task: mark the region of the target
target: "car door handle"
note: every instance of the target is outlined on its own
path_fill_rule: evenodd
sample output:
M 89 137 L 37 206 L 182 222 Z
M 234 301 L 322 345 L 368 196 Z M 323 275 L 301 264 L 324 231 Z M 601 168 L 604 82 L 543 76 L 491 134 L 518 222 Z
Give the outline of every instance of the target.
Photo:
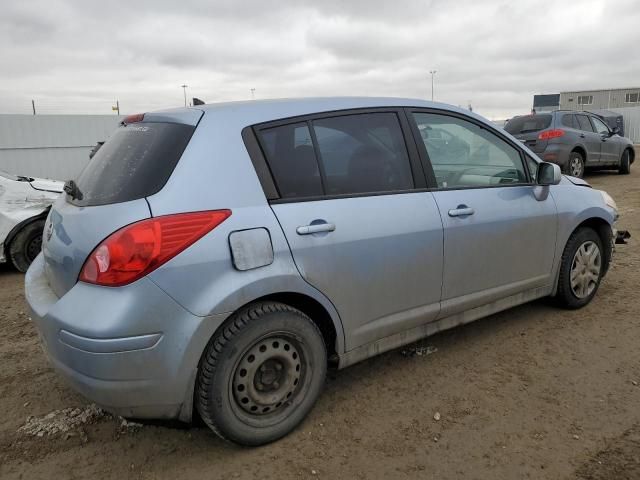
M 581 137 L 579 138 L 585 138 L 585 135 L 583 134 L 578 135 Z
M 451 217 L 466 216 L 472 215 L 476 212 L 475 211 L 474 209 L 465 205 L 459 205 L 456 209 L 452 209 L 448 211 L 448 215 Z
M 297 234 L 302 235 L 306 235 L 323 232 L 333 232 L 336 228 L 335 224 L 329 223 L 321 223 L 319 224 L 312 224 L 304 226 L 299 226 L 296 230 Z

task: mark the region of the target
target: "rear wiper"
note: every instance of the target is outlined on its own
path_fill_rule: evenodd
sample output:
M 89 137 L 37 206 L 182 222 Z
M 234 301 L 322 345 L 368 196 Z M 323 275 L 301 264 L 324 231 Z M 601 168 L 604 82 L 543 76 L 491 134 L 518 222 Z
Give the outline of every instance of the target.
M 64 185 L 63 190 L 73 199 L 83 200 L 83 195 L 74 180 L 68 180 Z

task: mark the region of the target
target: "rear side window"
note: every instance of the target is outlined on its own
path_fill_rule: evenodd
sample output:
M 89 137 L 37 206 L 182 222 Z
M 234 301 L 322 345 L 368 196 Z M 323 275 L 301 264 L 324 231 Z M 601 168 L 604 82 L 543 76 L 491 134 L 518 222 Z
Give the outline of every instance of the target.
M 579 127 L 580 130 L 590 132 L 594 132 L 594 130 L 590 122 L 588 117 L 585 115 L 576 115 L 576 117 Z
M 407 149 L 397 115 L 391 112 L 344 115 L 262 129 L 258 132 L 261 144 L 281 198 L 286 199 L 323 196 L 386 192 L 412 189 L 414 185 Z
M 564 114 L 561 121 L 562 125 L 568 128 L 577 129 L 579 128 L 577 124 L 576 123 L 575 116 L 572 114 Z
M 334 117 L 317 120 L 312 123 L 317 140 L 320 160 L 324 169 L 326 194 L 331 195 L 367 193 L 406 190 L 414 187 L 408 155 L 398 118 L 395 113 L 373 113 Z
M 306 123 L 297 123 L 262 130 L 260 135 L 270 169 L 280 194 L 281 198 L 297 198 L 319 196 L 323 194 L 322 184 L 317 161 L 309 129 Z
M 142 122 L 119 127 L 116 131 L 93 156 L 76 181 L 77 186 L 82 195 L 82 199 L 68 199 L 71 203 L 81 206 L 92 206 L 124 202 L 139 199 L 157 193 L 168 180 L 192 136 L 195 127 L 181 124 Z
M 546 129 L 551 125 L 552 115 L 548 114 L 538 114 L 536 115 L 532 115 L 512 118 L 505 126 L 504 129 L 509 133 L 513 135 L 529 133 L 530 132 L 535 132 Z

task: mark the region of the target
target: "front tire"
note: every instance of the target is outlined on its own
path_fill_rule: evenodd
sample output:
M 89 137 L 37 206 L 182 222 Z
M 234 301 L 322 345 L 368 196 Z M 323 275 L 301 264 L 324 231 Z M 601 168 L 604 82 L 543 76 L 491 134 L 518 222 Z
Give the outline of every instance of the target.
M 621 174 L 630 174 L 631 163 L 631 159 L 629 150 L 625 150 L 622 155 L 618 171 Z
M 32 262 L 40 252 L 42 248 L 42 238 L 45 222 L 44 218 L 30 222 L 26 225 L 15 235 L 10 244 L 8 250 L 9 258 L 16 269 L 23 273 L 26 272 Z
M 598 289 L 605 271 L 604 261 L 605 257 L 602 242 L 599 236 L 593 229 L 584 227 L 573 233 L 566 245 L 562 257 L 556 299 L 562 306 L 571 309 L 578 309 L 588 304 L 594 297 Z
M 315 403 L 323 387 L 327 365 L 327 356 L 322 334 L 312 320 L 302 312 L 287 305 L 275 302 L 261 302 L 247 306 L 228 319 L 219 332 L 209 343 L 201 360 L 196 386 L 195 399 L 197 409 L 204 422 L 220 437 L 246 446 L 257 446 L 277 440 L 290 432 L 304 419 Z

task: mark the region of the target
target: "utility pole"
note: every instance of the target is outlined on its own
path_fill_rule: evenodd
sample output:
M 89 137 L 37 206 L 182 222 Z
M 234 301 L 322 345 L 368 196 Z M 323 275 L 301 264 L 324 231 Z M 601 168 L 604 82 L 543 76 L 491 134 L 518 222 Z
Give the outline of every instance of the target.
M 31 102 L 32 104 L 33 115 L 36 115 L 36 111 L 34 99 L 33 101 L 33 98 Z
M 434 77 L 437 72 L 436 70 L 430 70 L 429 72 L 431 75 L 431 100 L 434 101 Z
M 187 107 L 187 99 L 186 90 L 188 86 L 189 85 L 184 84 L 180 87 L 183 88 L 184 96 L 184 106 Z
M 255 100 L 255 88 L 251 88 L 250 90 L 251 92 L 251 96 L 252 100 Z
M 117 99 L 116 101 L 116 105 L 114 106 L 112 106 L 112 111 L 116 111 L 118 116 L 119 115 L 120 115 L 119 101 Z

